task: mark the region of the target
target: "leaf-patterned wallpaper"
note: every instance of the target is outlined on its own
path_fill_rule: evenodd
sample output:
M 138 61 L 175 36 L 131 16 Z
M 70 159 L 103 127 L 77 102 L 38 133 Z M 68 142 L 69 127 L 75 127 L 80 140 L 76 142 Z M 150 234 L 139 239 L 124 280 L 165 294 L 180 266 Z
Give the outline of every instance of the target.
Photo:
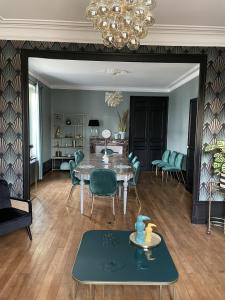
M 93 52 L 97 51 L 101 53 L 112 51 L 101 45 L 49 42 L 11 41 L 1 40 L 0 43 L 0 177 L 4 178 L 9 182 L 11 190 L 11 196 L 18 197 L 23 197 L 23 167 L 22 148 L 23 144 L 22 135 L 22 114 L 21 91 L 21 64 L 20 55 L 21 49 L 33 49 L 65 51 L 74 51 Z M 203 144 L 213 142 L 217 139 L 225 139 L 225 48 L 178 47 L 150 46 L 141 46 L 138 51 L 140 53 L 151 53 L 164 54 L 168 53 L 181 54 L 199 54 L 203 53 L 208 55 L 207 77 L 206 84 L 205 107 L 203 133 Z M 201 163 L 201 172 L 200 193 L 199 200 L 204 201 L 208 199 L 208 183 L 211 177 L 211 156 L 203 153 Z M 214 196 L 216 200 L 222 200 L 222 196 L 218 194 Z M 129 50 L 122 50 L 123 53 Z

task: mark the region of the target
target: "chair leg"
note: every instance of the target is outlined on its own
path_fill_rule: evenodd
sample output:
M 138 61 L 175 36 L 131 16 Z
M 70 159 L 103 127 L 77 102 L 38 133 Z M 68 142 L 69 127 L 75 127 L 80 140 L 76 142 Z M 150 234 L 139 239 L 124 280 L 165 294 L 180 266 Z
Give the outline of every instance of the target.
M 156 176 L 158 176 L 158 168 L 156 164 Z
M 166 175 L 166 184 L 168 181 L 168 176 L 169 172 L 167 170 Z
M 142 207 L 141 208 L 141 203 L 138 193 L 137 187 L 135 185 L 135 191 L 136 197 L 137 205 L 139 209 L 138 210 L 138 214 L 140 214 Z
M 113 214 L 115 218 L 115 197 L 112 197 L 113 213 Z
M 182 170 L 180 171 L 183 182 L 185 185 L 185 180 L 183 175 Z
M 179 183 L 180 183 L 180 179 L 177 171 L 176 172 L 176 176 L 177 178 Z
M 163 169 L 161 173 L 162 179 L 162 184 L 164 180 L 164 172 Z
M 32 241 L 32 234 L 30 228 L 30 226 L 26 226 L 26 229 L 30 240 Z
M 94 204 L 94 195 L 92 193 L 92 200 L 91 213 L 91 218 L 92 216 Z
M 71 198 L 73 193 L 73 191 L 74 185 L 71 186 L 73 187 L 71 187 L 69 195 L 67 199 L 67 201 L 68 203 Z

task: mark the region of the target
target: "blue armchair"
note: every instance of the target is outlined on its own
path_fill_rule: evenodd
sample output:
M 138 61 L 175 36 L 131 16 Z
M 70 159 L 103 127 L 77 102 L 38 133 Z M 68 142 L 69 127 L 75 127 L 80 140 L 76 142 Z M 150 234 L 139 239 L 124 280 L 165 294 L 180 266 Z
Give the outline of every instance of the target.
M 32 240 L 32 236 L 30 228 L 30 226 L 32 223 L 32 205 L 30 200 L 16 199 L 10 198 L 10 193 L 8 184 L 5 180 L 1 179 L 0 182 L 0 236 L 14 231 L 19 229 L 26 228 L 30 240 Z M 12 199 L 13 200 L 25 202 L 28 204 L 28 211 L 26 211 L 12 207 L 11 200 Z

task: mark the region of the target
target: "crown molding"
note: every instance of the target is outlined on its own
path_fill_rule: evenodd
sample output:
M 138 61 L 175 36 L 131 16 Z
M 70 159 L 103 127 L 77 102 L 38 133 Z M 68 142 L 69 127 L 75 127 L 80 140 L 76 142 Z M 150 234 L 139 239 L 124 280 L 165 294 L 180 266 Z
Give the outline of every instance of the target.
M 128 87 L 124 86 L 120 87 L 116 86 L 99 86 L 79 85 L 51 85 L 51 89 L 74 90 L 81 90 L 100 91 L 112 91 L 131 92 L 145 92 L 150 93 L 148 92 L 157 93 L 167 93 L 169 92 L 167 88 L 150 88 L 132 87 Z
M 28 70 L 30 71 L 28 72 L 29 74 L 30 75 L 37 80 L 49 88 L 51 88 L 51 84 L 45 79 L 44 80 L 42 76 L 41 78 L 41 75 L 33 71 Z
M 94 30 L 90 22 L 83 22 L 52 20 L 22 19 L 11 19 L 0 17 L 0 39 L 7 40 L 21 40 L 59 42 L 95 43 L 102 43 L 101 34 Z M 155 24 L 150 30 L 150 34 L 142 42 L 143 45 L 179 46 L 194 46 L 225 47 L 225 27 L 211 26 L 198 26 L 176 25 L 169 25 Z
M 197 65 L 192 68 L 192 69 L 188 71 L 173 82 L 167 87 L 168 91 L 171 92 L 185 84 L 195 78 L 199 76 L 200 71 L 200 67 L 201 66 Z

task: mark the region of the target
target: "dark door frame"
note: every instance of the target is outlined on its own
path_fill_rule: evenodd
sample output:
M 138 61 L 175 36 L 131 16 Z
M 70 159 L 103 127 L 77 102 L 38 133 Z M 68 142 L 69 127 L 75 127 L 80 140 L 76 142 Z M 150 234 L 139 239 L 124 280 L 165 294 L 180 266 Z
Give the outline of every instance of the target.
M 29 57 L 34 57 L 54 59 L 77 60 L 108 61 L 142 62 L 174 63 L 196 63 L 200 65 L 199 86 L 198 109 L 197 120 L 196 139 L 195 162 L 194 182 L 193 199 L 192 220 L 194 223 L 198 222 L 197 210 L 199 194 L 201 161 L 202 143 L 202 136 L 204 112 L 205 87 L 207 64 L 207 54 L 145 54 L 133 52 L 128 53 L 124 52 L 97 52 L 88 53 L 77 51 L 63 51 L 41 50 L 35 49 L 33 50 L 21 49 L 21 82 L 23 130 L 23 196 L 28 199 L 30 195 L 29 164 L 29 117 L 28 84 L 28 61 Z

